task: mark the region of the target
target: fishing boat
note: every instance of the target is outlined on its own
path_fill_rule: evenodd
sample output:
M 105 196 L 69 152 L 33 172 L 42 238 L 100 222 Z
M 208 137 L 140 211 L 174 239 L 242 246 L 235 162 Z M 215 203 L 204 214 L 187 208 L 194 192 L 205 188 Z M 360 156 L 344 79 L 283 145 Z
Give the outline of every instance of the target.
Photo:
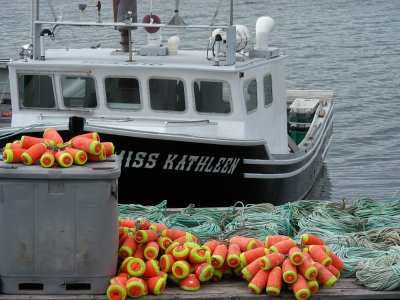
M 100 21 L 101 2 L 97 4 L 99 20 L 90 21 L 40 20 L 40 1 L 31 1 L 35 10 L 32 43 L 23 46 L 19 58 L 8 63 L 12 113 L 11 126 L 0 131 L 2 145 L 24 135 L 41 135 L 45 129 L 51 127 L 57 129 L 65 139 L 83 132 L 97 132 L 103 140 L 113 142 L 121 163 L 121 174 L 118 185 L 118 199 L 120 203 L 156 204 L 167 199 L 169 207 L 182 207 L 192 204 L 203 207 L 231 206 L 236 202 L 280 204 L 304 198 L 312 187 L 321 168 L 332 138 L 333 118 L 333 92 L 329 90 L 287 90 L 285 85 L 287 56 L 281 49 L 268 45 L 275 20 L 266 16 L 255 20 L 255 36 L 251 37 L 248 27 L 233 22 L 233 0 L 230 4 L 229 23 L 224 26 L 187 24 L 179 15 L 179 1 L 176 1 L 175 15 L 170 22 L 162 23 L 159 17 L 151 11 L 146 16 L 136 16 L 137 2 L 130 0 L 114 0 L 114 22 Z M 79 35 L 79 28 L 91 26 L 97 30 L 116 28 L 116 48 L 103 48 L 99 45 L 83 49 L 45 49 L 44 40 L 54 37 L 54 30 L 61 26 Z M 197 50 L 180 49 L 180 43 L 188 29 L 209 32 L 208 40 L 199 40 Z M 148 37 L 148 44 L 136 45 L 132 37 L 134 30 L 146 30 Z M 181 34 L 167 37 L 160 33 L 170 27 Z

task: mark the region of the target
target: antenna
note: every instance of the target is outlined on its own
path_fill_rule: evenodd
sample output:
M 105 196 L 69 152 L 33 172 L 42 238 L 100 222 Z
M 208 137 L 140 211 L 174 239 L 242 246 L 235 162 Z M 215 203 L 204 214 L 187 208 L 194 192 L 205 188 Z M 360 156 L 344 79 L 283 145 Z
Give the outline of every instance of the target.
M 173 18 L 172 18 L 168 24 L 171 25 L 186 25 L 186 24 L 180 16 L 179 13 L 179 0 L 176 0 L 175 3 L 175 11 L 174 9 L 175 14 Z

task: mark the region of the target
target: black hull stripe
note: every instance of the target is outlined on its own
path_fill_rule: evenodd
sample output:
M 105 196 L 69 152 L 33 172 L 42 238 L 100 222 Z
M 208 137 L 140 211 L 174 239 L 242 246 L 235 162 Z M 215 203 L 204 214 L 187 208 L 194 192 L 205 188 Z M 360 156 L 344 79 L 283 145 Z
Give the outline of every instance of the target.
M 271 174 L 251 173 L 244 173 L 244 178 L 257 179 L 270 179 L 285 178 L 289 178 L 297 175 L 302 172 L 309 167 L 319 154 L 319 149 L 314 154 L 312 158 L 308 160 L 306 164 L 294 171 L 286 173 L 282 173 L 278 174 L 278 173 Z M 322 155 L 322 157 L 324 157 L 331 142 L 332 138 L 332 136 L 331 136 L 326 146 Z

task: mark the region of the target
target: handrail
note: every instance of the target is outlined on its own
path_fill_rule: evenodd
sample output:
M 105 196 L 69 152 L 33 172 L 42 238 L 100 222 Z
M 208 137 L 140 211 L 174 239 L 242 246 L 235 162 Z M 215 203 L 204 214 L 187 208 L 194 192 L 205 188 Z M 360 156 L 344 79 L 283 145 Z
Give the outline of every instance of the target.
M 172 28 L 193 28 L 216 29 L 220 28 L 225 29 L 231 27 L 228 25 L 191 25 L 187 24 L 181 25 L 159 24 L 141 23 L 135 23 L 113 22 L 88 22 L 66 21 L 41 21 L 39 20 L 34 22 L 35 24 L 40 25 L 55 25 L 78 26 L 89 26 L 112 27 L 117 27 L 132 28 L 141 27 Z

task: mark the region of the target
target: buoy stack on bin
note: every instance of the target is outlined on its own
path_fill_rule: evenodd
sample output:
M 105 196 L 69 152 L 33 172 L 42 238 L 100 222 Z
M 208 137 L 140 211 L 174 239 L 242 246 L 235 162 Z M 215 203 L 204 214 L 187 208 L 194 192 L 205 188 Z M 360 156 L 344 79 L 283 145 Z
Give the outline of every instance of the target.
M 23 135 L 21 139 L 5 145 L 3 149 L 3 161 L 7 163 L 16 163 L 20 162 L 26 165 L 33 165 L 38 163 L 45 168 L 51 168 L 57 166 L 67 168 L 73 165 L 84 165 L 87 161 L 100 162 L 106 160 L 106 158 L 114 154 L 115 148 L 112 142 L 100 142 L 100 138 L 99 134 L 92 132 L 73 137 L 70 141 L 64 142 L 59 133 L 54 128 L 49 128 L 44 131 L 43 137 L 35 137 L 27 135 Z

